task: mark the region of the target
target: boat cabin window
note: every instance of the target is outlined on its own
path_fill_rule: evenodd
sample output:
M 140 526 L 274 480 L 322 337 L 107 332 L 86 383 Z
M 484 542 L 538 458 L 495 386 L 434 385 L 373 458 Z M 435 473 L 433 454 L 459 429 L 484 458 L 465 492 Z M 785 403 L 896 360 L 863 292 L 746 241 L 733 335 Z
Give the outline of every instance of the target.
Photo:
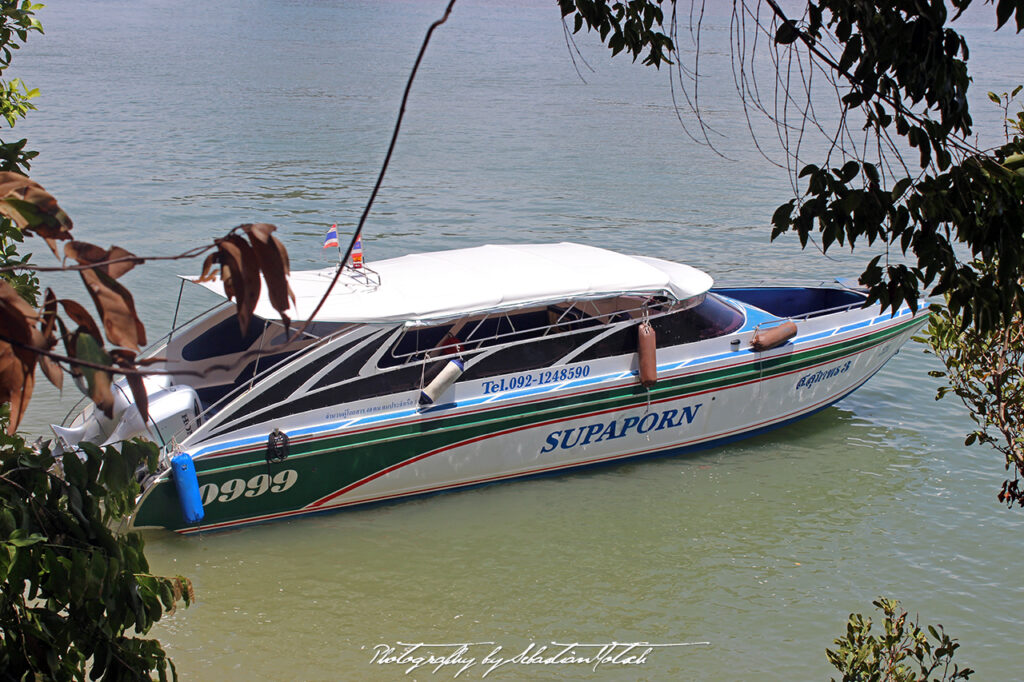
M 714 296 L 709 295 L 700 303 L 693 307 L 650 318 L 650 323 L 656 333 L 658 347 L 669 347 L 714 338 L 732 333 L 742 326 L 744 319 L 743 314 Z M 637 352 L 637 334 L 635 325 L 629 325 L 595 343 L 577 356 L 573 361 L 587 361 Z
M 523 349 L 520 365 L 507 353 L 508 359 L 500 363 L 508 369 L 494 369 L 493 373 L 546 366 L 594 335 L 574 336 L 570 342 L 556 341 L 549 342 L 547 338 L 587 329 L 604 330 L 608 324 L 639 318 L 644 310 L 657 310 L 672 303 L 667 299 L 632 296 L 621 296 L 605 300 L 568 302 L 509 313 L 488 314 L 438 326 L 412 328 L 405 331 L 378 362 L 381 369 L 457 354 L 469 359 L 476 355 L 488 355 L 487 349 L 497 346 L 510 346 L 528 341 L 529 349 Z
M 519 371 L 533 370 L 550 366 L 570 353 L 579 346 L 600 333 L 600 329 L 592 327 L 567 334 L 561 334 L 495 349 L 493 352 L 482 354 L 468 365 L 461 379 L 466 380 L 477 379 Z
M 232 309 L 225 312 L 224 319 L 215 324 L 183 347 L 181 353 L 183 359 L 187 361 L 194 361 L 241 352 L 251 347 L 263 332 L 265 323 L 263 319 L 253 316 L 244 336 L 240 333 L 239 322 Z
M 445 343 L 452 328 L 451 324 L 432 327 L 418 327 L 405 331 L 392 346 L 389 350 L 382 355 L 379 364 L 381 368 L 398 366 L 413 361 L 423 360 L 428 352 L 435 351 L 434 355 L 439 355 L 448 350 Z
M 701 299 L 692 299 L 679 304 L 666 297 L 623 296 L 608 299 L 584 301 L 572 301 L 504 314 L 493 314 L 461 320 L 451 324 L 406 330 L 381 357 L 379 367 L 383 369 L 414 365 L 421 368 L 423 361 L 458 355 L 467 361 L 463 380 L 478 379 L 518 371 L 538 369 L 551 366 L 600 335 L 607 333 L 610 327 L 640 319 L 644 314 L 657 314 L 676 305 L 684 307 L 698 303 Z M 417 387 L 422 377 L 410 375 Z M 397 376 L 389 384 L 404 385 Z M 630 337 L 635 351 L 635 329 Z
M 303 338 L 310 339 L 318 339 L 330 336 L 352 325 L 339 322 L 313 322 L 307 324 L 303 333 Z M 270 345 L 282 345 L 303 327 L 301 322 L 293 322 L 289 329 L 284 329 L 283 325 L 279 325 L 282 329 L 281 333 L 276 336 L 270 341 Z
M 658 346 L 676 345 L 727 334 L 743 325 L 743 314 L 711 295 L 695 306 L 670 312 L 673 301 L 623 296 L 614 299 L 550 306 L 504 315 L 481 316 L 430 327 L 372 332 L 338 348 L 328 357 L 335 364 L 301 395 L 287 396 L 325 366 L 322 359 L 295 370 L 296 377 L 281 382 L 279 391 L 271 389 L 264 399 L 247 404 L 226 421 L 222 429 L 244 427 L 338 402 L 348 402 L 415 390 L 428 383 L 446 362 L 445 358 L 459 355 L 468 361 L 462 380 L 478 379 L 518 371 L 527 371 L 551 366 L 590 343 L 572 362 L 637 352 L 636 324 L 646 311 L 658 335 Z M 698 302 L 700 298 L 674 305 L 682 307 Z M 240 422 L 228 422 L 245 414 L 249 415 Z

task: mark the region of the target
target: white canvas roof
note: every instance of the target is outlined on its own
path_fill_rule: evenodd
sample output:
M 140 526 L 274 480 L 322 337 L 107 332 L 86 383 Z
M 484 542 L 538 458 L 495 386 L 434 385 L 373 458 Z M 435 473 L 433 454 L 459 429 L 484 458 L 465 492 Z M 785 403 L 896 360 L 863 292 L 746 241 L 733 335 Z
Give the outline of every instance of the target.
M 317 316 L 315 321 L 330 322 L 422 324 L 452 319 L 466 315 L 576 299 L 596 299 L 621 294 L 664 295 L 683 300 L 706 292 L 714 282 L 708 274 L 689 266 L 650 257 L 629 256 L 599 248 L 571 243 L 494 245 L 410 255 L 369 263 L 381 280 L 378 286 L 344 272 Z M 291 272 L 290 284 L 296 300 L 288 312 L 293 320 L 303 321 L 312 313 L 337 270 L 333 267 L 320 270 Z M 264 287 L 255 314 L 270 320 L 277 317 Z M 209 291 L 225 296 L 220 279 L 202 283 Z

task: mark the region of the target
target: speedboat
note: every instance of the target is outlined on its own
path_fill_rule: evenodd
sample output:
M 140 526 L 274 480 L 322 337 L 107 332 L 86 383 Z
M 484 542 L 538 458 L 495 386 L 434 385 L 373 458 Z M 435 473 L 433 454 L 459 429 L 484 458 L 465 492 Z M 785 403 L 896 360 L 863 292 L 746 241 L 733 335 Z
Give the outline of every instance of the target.
M 685 452 L 764 432 L 820 411 L 847 396 L 877 372 L 928 318 L 905 307 L 883 313 L 854 283 L 714 288 L 711 276 L 684 264 L 571 243 L 487 246 L 409 255 L 373 263 L 373 269 L 332 268 L 291 273 L 290 328 L 278 320 L 265 291 L 246 330 L 228 302 L 180 328 L 150 351 L 165 374 L 145 379 L 150 412 L 144 422 L 124 382 L 118 382 L 112 417 L 89 405 L 65 427 L 54 427 L 61 448 L 72 449 L 82 440 L 109 445 L 140 434 L 162 445 L 161 469 L 145 478 L 130 525 L 136 528 L 160 527 L 183 533 L 224 529 L 649 455 Z M 223 283 L 216 279 L 198 284 L 225 297 Z M 311 315 L 335 278 L 335 285 L 315 316 Z

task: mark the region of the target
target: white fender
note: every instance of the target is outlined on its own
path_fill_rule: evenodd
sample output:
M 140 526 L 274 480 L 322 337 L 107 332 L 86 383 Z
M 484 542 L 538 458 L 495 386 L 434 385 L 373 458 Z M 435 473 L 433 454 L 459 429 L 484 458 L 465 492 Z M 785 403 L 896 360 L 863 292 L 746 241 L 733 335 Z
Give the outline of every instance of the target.
M 447 362 L 438 375 L 425 387 L 421 391 L 419 399 L 420 405 L 426 405 L 433 404 L 435 400 L 457 381 L 464 371 L 464 366 L 461 360 L 454 358 Z

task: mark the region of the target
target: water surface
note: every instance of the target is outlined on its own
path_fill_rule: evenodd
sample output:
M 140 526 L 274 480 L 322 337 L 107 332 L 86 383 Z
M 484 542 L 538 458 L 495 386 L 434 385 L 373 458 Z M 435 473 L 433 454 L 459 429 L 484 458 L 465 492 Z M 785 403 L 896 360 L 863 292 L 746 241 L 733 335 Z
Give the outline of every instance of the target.
M 934 402 L 933 361 L 912 344 L 861 390 L 837 406 L 772 434 L 688 456 L 654 459 L 197 538 L 152 534 L 147 543 L 154 570 L 191 576 L 199 600 L 156 628 L 184 679 L 451 679 L 452 674 L 369 664 L 375 644 L 406 642 L 494 642 L 512 653 L 534 642 L 710 642 L 705 646 L 655 651 L 643 666 L 597 669 L 578 666 L 502 667 L 489 679 L 827 679 L 831 670 L 823 654 L 852 610 L 868 611 L 872 598 L 888 594 L 963 641 L 957 658 L 979 670 L 978 679 L 1011 678 L 1022 654 L 1018 632 L 1022 590 L 1012 562 L 1021 552 L 1015 516 L 994 500 L 1003 473 L 996 453 L 961 447 L 970 420 L 955 402 Z M 17 73 L 42 91 L 37 112 L 17 128 L 41 152 L 32 173 L 75 219 L 77 237 L 146 254 L 171 254 L 208 241 L 243 221 L 274 222 L 297 268 L 326 267 L 334 254 L 319 248 L 328 225 L 354 226 L 383 158 L 404 83 L 424 31 L 443 6 L 426 0 L 232 0 L 204 3 L 54 0 L 40 15 L 47 32 L 16 58 Z M 754 152 L 734 91 L 728 59 L 706 60 L 705 111 L 720 132 L 723 157 L 684 136 L 671 104 L 667 74 L 609 58 L 590 39 L 577 42 L 595 72 L 575 75 L 553 1 L 460 0 L 448 23 L 437 32 L 414 88 L 398 150 L 364 236 L 368 261 L 415 251 L 502 242 L 568 240 L 690 262 L 722 280 L 820 280 L 857 273 L 862 258 L 800 250 L 794 238 L 768 243 L 770 213 L 791 194 L 787 175 Z M 196 273 L 199 264 L 152 263 L 125 276 L 153 338 L 163 333 L 173 317 L 178 273 Z M 1011 42 L 980 23 L 970 27 L 975 96 L 1011 88 L 1019 75 Z M 40 389 L 25 427 L 40 434 L 77 399 Z M 981 133 L 998 136 L 997 118 L 979 102 Z M 182 315 L 211 304 L 201 291 L 184 301 Z M 60 294 L 82 296 L 75 277 L 57 278 Z M 711 17 L 708 35 L 728 35 L 722 20 Z M 479 679 L 479 667 L 459 679 Z

